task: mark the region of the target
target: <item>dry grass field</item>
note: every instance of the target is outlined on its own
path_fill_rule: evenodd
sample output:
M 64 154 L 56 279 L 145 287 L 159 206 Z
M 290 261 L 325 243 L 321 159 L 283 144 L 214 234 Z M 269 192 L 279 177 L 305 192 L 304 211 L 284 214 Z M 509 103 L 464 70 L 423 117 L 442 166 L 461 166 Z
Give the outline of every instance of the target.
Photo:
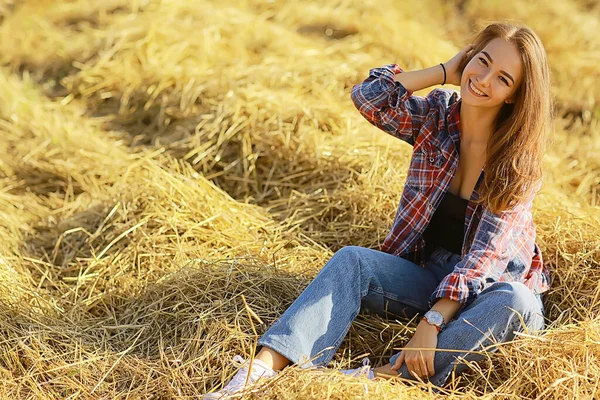
M 448 60 L 489 21 L 509 19 L 528 24 L 541 36 L 549 55 L 556 106 L 553 140 L 544 160 L 545 182 L 533 205 L 538 241 L 554 280 L 545 302 L 549 327 L 542 335 L 523 335 L 460 378 L 445 392 L 436 396 L 429 385 L 347 378 L 333 371 L 320 374 L 291 367 L 244 398 L 271 399 L 527 398 L 532 399 L 591 399 L 600 397 L 600 6 L 593 0 L 446 0 L 398 1 L 390 0 L 74 0 L 0 0 L 0 396 L 4 399 L 192 399 L 227 382 L 234 372 L 233 355 L 251 356 L 258 336 L 286 309 L 336 250 L 349 244 L 377 248 L 390 228 L 403 187 L 412 147 L 370 126 L 352 106 L 349 88 L 366 78 L 370 68 L 394 62 L 411 71 Z M 355 368 L 366 353 L 376 366 L 386 361 L 410 336 L 416 324 L 361 315 L 356 319 L 330 367 Z

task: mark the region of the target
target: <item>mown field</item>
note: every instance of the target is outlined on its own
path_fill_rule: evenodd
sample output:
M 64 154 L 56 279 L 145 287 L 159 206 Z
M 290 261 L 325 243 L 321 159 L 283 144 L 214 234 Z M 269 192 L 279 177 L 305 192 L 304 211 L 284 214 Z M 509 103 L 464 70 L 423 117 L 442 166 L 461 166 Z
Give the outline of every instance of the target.
M 545 301 L 548 329 L 542 335 L 523 335 L 462 377 L 447 392 L 449 398 L 593 399 L 600 391 L 600 5 L 590 0 L 549 1 L 513 0 L 494 1 L 294 0 L 188 0 L 20 1 L 1 0 L 0 5 L 0 369 L 0 397 L 8 399 L 153 399 L 192 398 L 220 386 L 234 374 L 233 355 L 251 356 L 258 336 L 285 310 L 336 250 L 349 244 L 377 248 L 390 228 L 404 183 L 412 148 L 366 123 L 349 100 L 350 87 L 366 78 L 370 68 L 394 62 L 411 71 L 449 60 L 488 21 L 509 19 L 528 24 L 541 36 L 549 56 L 556 107 L 553 140 L 544 159 L 545 181 L 533 205 L 538 241 L 554 279 Z M 332 371 L 322 374 L 290 368 L 246 398 L 269 399 L 386 399 L 435 397 L 429 386 L 346 378 Z M 383 364 L 411 336 L 416 324 L 359 315 L 330 367 L 355 368 L 366 353 L 375 365 Z

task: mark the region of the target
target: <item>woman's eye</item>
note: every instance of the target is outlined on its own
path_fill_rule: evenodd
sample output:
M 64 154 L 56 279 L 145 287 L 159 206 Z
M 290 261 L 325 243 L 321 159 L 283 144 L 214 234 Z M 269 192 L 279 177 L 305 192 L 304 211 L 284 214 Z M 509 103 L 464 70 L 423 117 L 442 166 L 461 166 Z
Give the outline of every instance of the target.
M 480 57 L 481 58 L 479 58 L 482 63 L 487 66 L 488 64 L 486 60 Z
M 508 81 L 503 77 L 499 78 L 508 86 Z

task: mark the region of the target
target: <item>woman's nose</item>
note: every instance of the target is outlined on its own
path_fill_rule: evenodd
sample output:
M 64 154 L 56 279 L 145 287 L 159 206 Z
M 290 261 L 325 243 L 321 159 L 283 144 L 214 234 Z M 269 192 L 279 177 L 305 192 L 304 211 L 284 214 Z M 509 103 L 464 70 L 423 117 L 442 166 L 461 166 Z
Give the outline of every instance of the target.
M 478 83 L 485 87 L 489 86 L 490 81 L 492 76 L 492 71 L 489 70 L 484 73 L 479 75 L 477 79 Z

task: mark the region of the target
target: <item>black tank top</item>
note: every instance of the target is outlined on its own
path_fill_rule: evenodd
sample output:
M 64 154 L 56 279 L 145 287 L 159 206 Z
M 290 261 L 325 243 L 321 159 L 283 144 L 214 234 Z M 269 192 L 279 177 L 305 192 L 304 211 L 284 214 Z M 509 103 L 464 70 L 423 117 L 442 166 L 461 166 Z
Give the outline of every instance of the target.
M 453 253 L 458 254 L 462 254 L 462 248 L 464 235 L 465 217 L 468 201 L 447 191 L 441 201 L 423 235 L 429 249 L 432 250 L 436 246 L 440 246 Z

